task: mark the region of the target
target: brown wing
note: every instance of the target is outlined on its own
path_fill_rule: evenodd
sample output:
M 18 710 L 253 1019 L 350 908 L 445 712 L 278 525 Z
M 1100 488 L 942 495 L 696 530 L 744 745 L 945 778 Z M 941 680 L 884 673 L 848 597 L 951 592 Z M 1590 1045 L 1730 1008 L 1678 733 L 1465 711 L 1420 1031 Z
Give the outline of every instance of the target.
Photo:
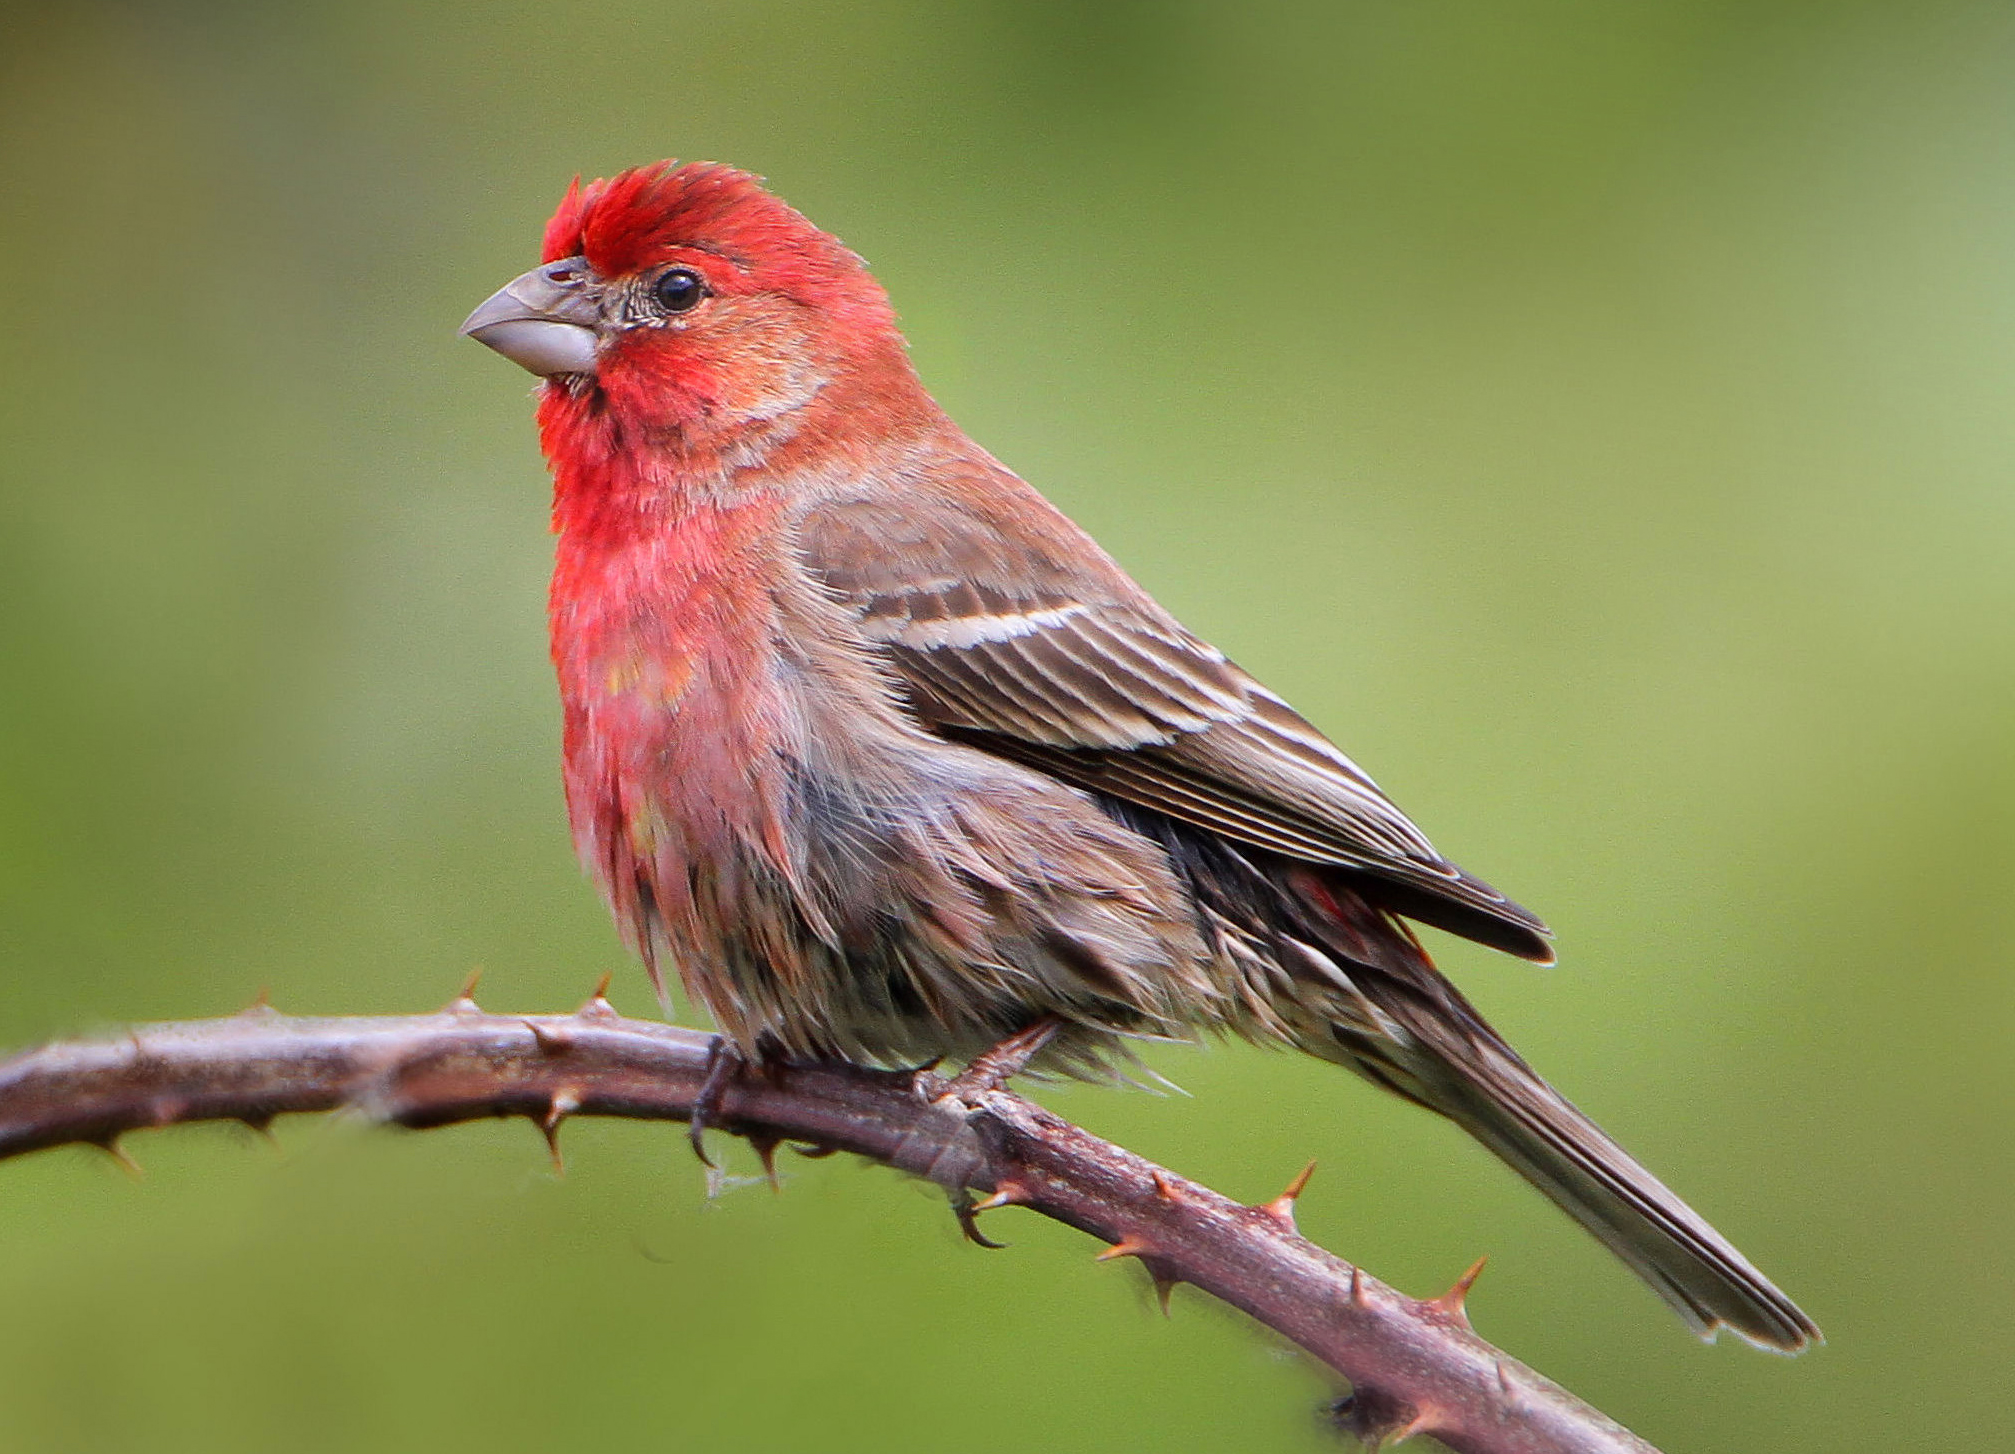
M 957 474 L 901 496 L 826 500 L 800 521 L 799 547 L 812 574 L 857 611 L 862 633 L 886 654 L 922 722 L 934 730 L 1032 765 L 1070 782 L 1291 858 L 1371 875 L 1388 886 L 1384 898 L 1399 912 L 1533 960 L 1552 959 L 1541 920 L 1448 862 L 1362 771 L 1281 699 L 1171 618 L 1078 529 L 1018 479 L 991 466 L 981 488 L 965 487 Z

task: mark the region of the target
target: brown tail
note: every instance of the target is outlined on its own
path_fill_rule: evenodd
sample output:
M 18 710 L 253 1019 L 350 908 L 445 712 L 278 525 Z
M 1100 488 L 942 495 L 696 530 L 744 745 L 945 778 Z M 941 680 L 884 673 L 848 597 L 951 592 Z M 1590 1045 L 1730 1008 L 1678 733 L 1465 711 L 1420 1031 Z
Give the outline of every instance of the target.
M 1383 1005 L 1403 1026 L 1404 1045 L 1389 1040 L 1373 1048 L 1356 1026 L 1338 1025 L 1335 1037 L 1347 1064 L 1450 1117 L 1549 1197 L 1649 1283 L 1702 1336 L 1711 1339 L 1722 1326 L 1758 1346 L 1794 1354 L 1822 1338 L 1814 1323 L 1713 1228 L 1533 1071 L 1442 981 L 1452 1005 Z
M 1531 1070 L 1437 970 L 1398 914 L 1409 906 L 1380 907 L 1391 890 L 1360 876 L 1260 856 L 1159 817 L 1120 810 L 1167 845 L 1199 903 L 1257 958 L 1269 951 L 1282 975 L 1279 1001 L 1294 1043 L 1453 1119 L 1555 1202 L 1648 1282 L 1698 1333 L 1711 1338 L 1723 1326 L 1761 1347 L 1796 1352 L 1821 1338 L 1815 1324 L 1709 1225 Z

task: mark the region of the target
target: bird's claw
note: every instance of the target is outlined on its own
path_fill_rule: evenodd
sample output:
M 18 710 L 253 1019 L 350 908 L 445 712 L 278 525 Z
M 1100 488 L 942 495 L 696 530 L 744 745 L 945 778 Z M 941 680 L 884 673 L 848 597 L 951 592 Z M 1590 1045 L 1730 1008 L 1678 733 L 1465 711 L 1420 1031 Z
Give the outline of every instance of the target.
M 992 1250 L 1003 1250 L 1008 1244 L 996 1242 L 988 1238 L 979 1230 L 977 1216 L 978 1207 L 968 1189 L 959 1188 L 949 1192 L 949 1202 L 964 1237 L 975 1245 Z

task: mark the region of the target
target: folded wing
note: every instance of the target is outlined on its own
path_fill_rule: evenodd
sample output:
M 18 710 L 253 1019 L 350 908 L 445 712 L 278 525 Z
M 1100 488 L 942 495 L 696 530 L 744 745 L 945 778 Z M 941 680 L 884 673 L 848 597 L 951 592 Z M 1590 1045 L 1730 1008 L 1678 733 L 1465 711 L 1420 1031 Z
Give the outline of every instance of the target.
M 1284 856 L 1370 878 L 1393 910 L 1526 958 L 1551 960 L 1545 926 L 1528 911 L 1447 861 L 1366 774 L 1287 704 L 1174 620 L 1084 535 L 1018 479 L 1010 496 L 996 479 L 986 492 L 951 489 L 825 502 L 801 521 L 799 543 L 808 569 L 856 612 L 862 634 L 882 651 L 921 722 L 933 730 L 1028 764 L 1081 786 Z

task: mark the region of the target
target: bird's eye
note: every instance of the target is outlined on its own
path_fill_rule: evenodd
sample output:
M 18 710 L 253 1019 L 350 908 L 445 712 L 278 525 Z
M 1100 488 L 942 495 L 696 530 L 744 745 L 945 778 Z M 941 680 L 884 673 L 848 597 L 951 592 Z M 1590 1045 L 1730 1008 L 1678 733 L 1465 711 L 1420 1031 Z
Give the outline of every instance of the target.
M 652 286 L 653 298 L 666 313 L 676 314 L 691 310 L 705 295 L 707 290 L 703 281 L 696 272 L 685 268 L 673 268 L 661 275 Z

